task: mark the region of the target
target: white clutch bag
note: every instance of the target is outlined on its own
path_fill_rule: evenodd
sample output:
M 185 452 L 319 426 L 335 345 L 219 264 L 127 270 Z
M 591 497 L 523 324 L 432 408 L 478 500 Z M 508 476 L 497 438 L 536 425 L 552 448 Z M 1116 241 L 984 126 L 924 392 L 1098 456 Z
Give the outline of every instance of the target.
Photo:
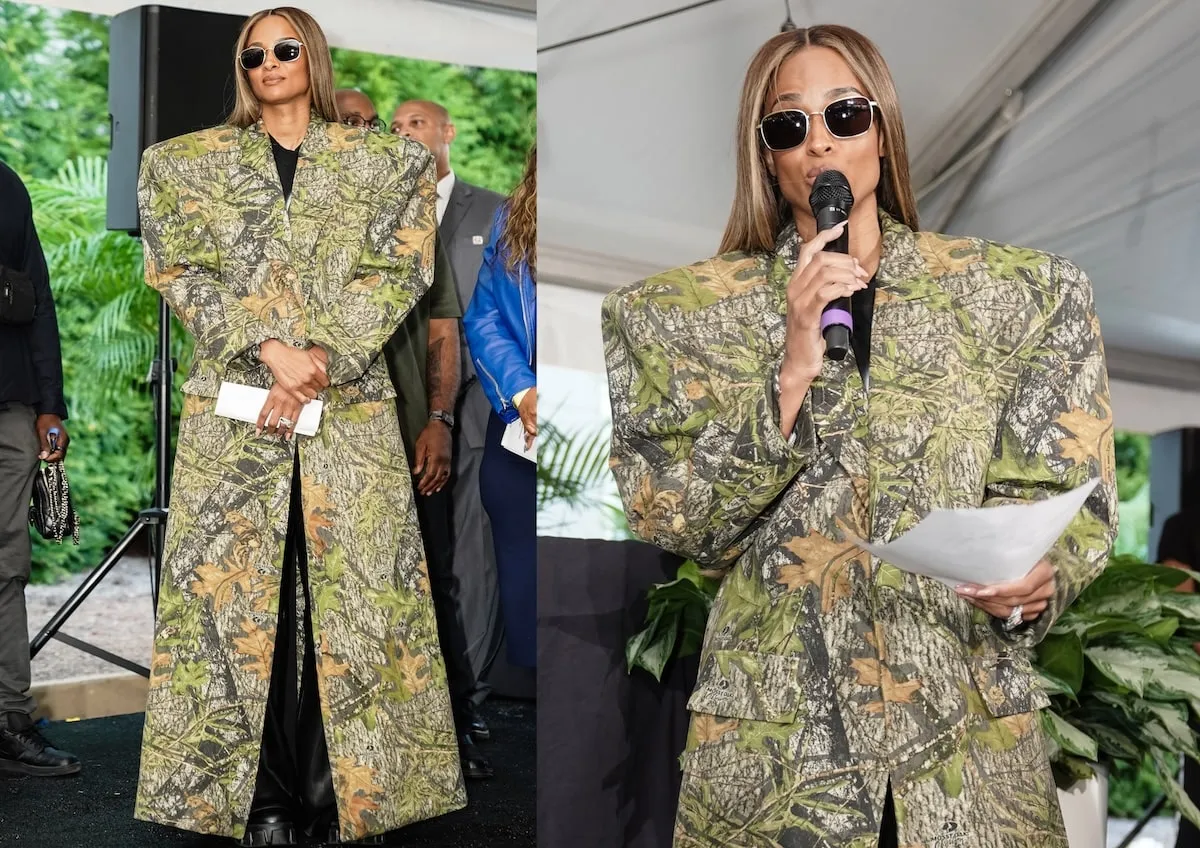
M 219 391 L 215 411 L 218 415 L 255 425 L 270 392 L 266 389 L 222 381 Z M 295 434 L 314 436 L 318 431 L 324 402 L 318 399 L 306 403 L 302 408 L 294 429 Z

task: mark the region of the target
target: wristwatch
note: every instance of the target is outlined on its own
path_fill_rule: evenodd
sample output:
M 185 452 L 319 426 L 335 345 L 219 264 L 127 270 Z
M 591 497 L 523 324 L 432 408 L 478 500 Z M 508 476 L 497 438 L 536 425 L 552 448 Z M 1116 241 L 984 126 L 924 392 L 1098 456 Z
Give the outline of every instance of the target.
M 452 413 L 441 410 L 432 410 L 429 414 L 429 419 L 441 421 L 453 430 L 455 423 L 455 419 Z

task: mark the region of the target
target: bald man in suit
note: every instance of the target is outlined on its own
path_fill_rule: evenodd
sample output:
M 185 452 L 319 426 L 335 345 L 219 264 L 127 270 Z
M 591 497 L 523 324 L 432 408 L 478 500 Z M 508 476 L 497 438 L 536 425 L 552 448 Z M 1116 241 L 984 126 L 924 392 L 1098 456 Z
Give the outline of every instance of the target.
M 462 335 L 462 377 L 453 432 L 454 468 L 453 495 L 454 571 L 458 579 L 459 607 L 467 637 L 468 651 L 477 679 L 481 682 L 497 653 L 499 640 L 498 589 L 490 526 L 480 498 L 479 475 L 490 407 L 477 378 L 470 354 Z M 437 210 L 440 238 L 449 255 L 463 308 L 470 304 L 492 220 L 504 196 L 457 178 L 450 164 L 450 147 L 457 133 L 449 114 L 441 104 L 416 99 L 398 105 L 393 115 L 390 131 L 422 141 L 434 154 L 437 171 Z M 489 689 L 479 682 L 472 697 L 476 706 L 483 701 Z M 491 733 L 477 720 L 473 735 L 486 739 Z

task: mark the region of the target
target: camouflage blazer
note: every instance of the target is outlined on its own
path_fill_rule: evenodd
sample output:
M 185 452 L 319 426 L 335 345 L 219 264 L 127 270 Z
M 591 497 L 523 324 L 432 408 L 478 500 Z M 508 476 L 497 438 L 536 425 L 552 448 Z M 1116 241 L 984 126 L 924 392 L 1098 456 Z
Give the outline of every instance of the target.
M 904 846 L 1066 846 L 1037 709 L 1049 703 L 1032 675 L 1028 650 L 1105 563 L 1117 527 L 1112 426 L 1102 345 L 1089 282 L 1079 269 L 1054 255 L 972 239 L 915 232 L 881 214 L 883 241 L 873 319 L 868 391 L 853 358 L 825 362 L 801 408 L 794 444 L 780 432 L 772 382 L 785 342 L 785 292 L 800 246 L 794 226 L 786 228 L 771 254 L 733 253 L 667 272 L 612 293 L 604 300 L 603 323 L 613 416 L 612 465 L 632 529 L 650 542 L 727 572 L 709 622 L 696 689 L 676 831 L 678 846 L 874 846 L 889 783 Z M 973 507 L 1048 497 L 1096 477 L 1102 481 L 1051 552 L 1058 588 L 1045 615 L 1013 636 L 938 581 L 900 571 L 845 541 L 847 532 L 872 541 L 890 541 L 935 507 Z
M 268 137 L 261 127 L 221 127 L 168 140 L 145 151 L 138 190 L 148 284 L 161 293 L 195 339 L 195 359 L 186 384 L 171 488 L 135 817 L 202 833 L 243 837 L 254 792 L 282 603 L 311 623 L 322 716 L 342 842 L 385 832 L 465 806 L 466 796 L 411 478 L 382 347 L 432 282 L 436 225 L 434 165 L 430 152 L 416 142 L 323 122 L 314 116 L 302 141 L 290 201 L 285 202 Z M 272 374 L 255 358 L 254 346 L 271 337 L 326 347 L 332 386 L 320 394 L 326 403 L 317 435 L 285 442 L 215 413 L 213 400 L 222 379 L 269 387 Z M 280 595 L 294 471 L 298 463 L 309 592 Z
M 163 295 L 195 337 L 195 354 L 183 393 L 215 398 L 222 380 L 268 388 L 274 383 L 270 370 L 257 360 L 257 346 L 271 337 L 299 346 L 318 343 L 330 353 L 328 403 L 376 401 L 396 396 L 381 351 L 391 332 L 432 284 L 431 253 L 419 242 L 395 244 L 393 228 L 397 214 L 412 220 L 423 197 L 412 192 L 417 180 L 434 179 L 432 156 L 418 142 L 323 122 L 315 112 L 303 139 L 291 196 L 285 203 L 279 184 L 269 137 L 259 123 L 244 129 L 222 126 L 160 142 L 144 153 L 141 174 L 142 233 L 154 262 L 147 270 L 147 281 Z M 405 285 L 395 285 L 399 257 L 416 264 Z M 379 197 L 412 197 L 408 210 L 378 202 Z

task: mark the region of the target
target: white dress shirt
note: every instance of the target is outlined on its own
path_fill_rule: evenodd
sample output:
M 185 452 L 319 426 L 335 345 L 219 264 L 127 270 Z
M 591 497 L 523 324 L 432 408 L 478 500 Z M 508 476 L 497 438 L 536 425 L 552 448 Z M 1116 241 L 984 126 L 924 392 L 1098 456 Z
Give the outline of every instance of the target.
M 451 169 L 448 174 L 437 182 L 436 187 L 436 211 L 438 224 L 441 224 L 448 206 L 451 193 L 455 185 L 456 181 L 455 173 Z

